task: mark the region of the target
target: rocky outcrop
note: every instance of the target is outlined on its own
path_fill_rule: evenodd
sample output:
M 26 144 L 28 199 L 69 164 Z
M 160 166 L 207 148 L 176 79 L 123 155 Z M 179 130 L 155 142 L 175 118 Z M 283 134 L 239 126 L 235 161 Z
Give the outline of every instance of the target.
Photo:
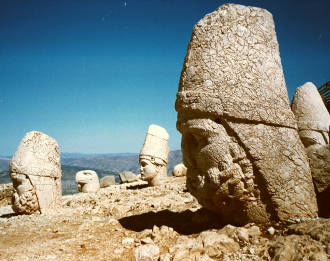
M 230 4 L 226 4 L 201 19 L 194 27 L 182 69 L 175 107 L 178 113 L 177 128 L 182 134 L 182 143 L 183 162 L 187 168 L 187 188 L 198 200 L 201 205 L 218 213 L 223 219 L 240 223 L 251 222 L 266 222 L 270 220 L 284 220 L 297 217 L 317 217 L 317 205 L 308 161 L 302 144 L 298 136 L 296 120 L 290 108 L 272 16 L 268 11 L 259 8 Z
M 234 260 L 247 261 L 271 260 L 271 255 L 276 252 L 280 256 L 285 256 L 281 248 L 281 240 L 291 240 L 293 235 L 299 243 L 293 246 L 298 257 L 304 256 L 309 257 L 322 257 L 325 251 L 330 251 L 329 243 L 330 223 L 329 219 L 318 219 L 314 220 L 300 219 L 293 220 L 294 223 L 277 222 L 256 225 L 252 223 L 241 226 L 237 226 L 221 223 L 219 217 L 213 213 L 202 208 L 197 201 L 186 189 L 184 177 L 169 177 L 168 181 L 156 187 L 131 188 L 131 183 L 115 185 L 102 189 L 95 193 L 80 193 L 72 195 L 63 196 L 62 207 L 55 212 L 47 215 L 34 214 L 30 215 L 14 215 L 10 206 L 0 207 L 0 259 L 16 261 L 27 260 L 109 260 L 113 261 L 124 260 L 132 260 L 146 258 L 164 261 L 203 260 L 217 260 L 230 261 Z M 315 255 L 319 250 L 321 255 Z M 318 249 L 321 244 L 323 250 Z
M 164 182 L 167 178 L 167 166 L 169 150 L 168 143 L 169 135 L 165 129 L 157 125 L 151 125 L 149 126 L 143 146 L 140 152 L 139 158 L 140 166 L 140 171 L 142 180 L 148 181 L 149 186 L 155 186 L 159 185 Z
M 93 193 L 99 191 L 100 187 L 100 185 L 97 173 L 95 171 L 91 170 L 83 170 L 76 173 L 75 180 L 78 185 L 78 191 L 80 192 L 89 193 Z
M 52 138 L 45 134 L 33 130 L 25 135 L 17 149 L 9 165 L 11 178 L 16 192 L 13 196 L 13 208 L 16 213 L 29 214 L 39 211 L 43 213 L 60 206 L 62 193 L 61 180 L 61 175 L 60 154 L 57 142 Z

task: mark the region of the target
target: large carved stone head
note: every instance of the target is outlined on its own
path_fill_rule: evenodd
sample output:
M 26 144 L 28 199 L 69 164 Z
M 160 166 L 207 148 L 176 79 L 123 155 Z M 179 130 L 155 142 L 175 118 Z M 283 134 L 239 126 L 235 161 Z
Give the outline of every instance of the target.
M 149 186 L 155 186 L 161 184 L 167 177 L 167 169 L 166 169 L 168 158 L 169 149 L 168 144 L 169 135 L 165 129 L 157 125 L 150 125 L 147 132 L 143 147 L 142 147 L 139 158 L 140 166 L 140 171 L 142 180 L 148 181 Z
M 317 208 L 307 159 L 298 136 L 296 122 L 289 105 L 272 15 L 264 9 L 231 4 L 226 4 L 206 16 L 195 25 L 183 65 L 175 107 L 178 113 L 177 128 L 182 133 L 182 143 L 183 162 L 187 169 L 187 188 L 204 207 L 215 211 L 224 219 L 230 222 L 265 222 L 270 219 L 285 219 L 304 216 L 312 217 L 317 215 Z
M 307 147 L 318 145 L 325 145 L 329 144 L 329 136 L 330 116 L 328 111 L 317 89 L 313 83 L 308 82 L 303 85 L 297 88 L 294 95 L 291 106 L 297 120 L 299 132 L 300 137 L 306 149 Z
M 78 191 L 81 192 L 87 193 L 91 193 L 99 191 L 100 187 L 99 179 L 97 174 L 95 171 L 91 170 L 83 170 L 76 173 L 75 180 L 78 185 Z
M 40 132 L 33 131 L 26 134 L 17 149 L 10 163 L 10 176 L 16 191 L 13 196 L 12 202 L 14 211 L 18 213 L 30 214 L 39 211 L 43 213 L 50 209 L 55 208 L 60 206 L 61 202 L 62 189 L 61 184 L 61 171 L 59 147 L 56 141 L 52 138 Z

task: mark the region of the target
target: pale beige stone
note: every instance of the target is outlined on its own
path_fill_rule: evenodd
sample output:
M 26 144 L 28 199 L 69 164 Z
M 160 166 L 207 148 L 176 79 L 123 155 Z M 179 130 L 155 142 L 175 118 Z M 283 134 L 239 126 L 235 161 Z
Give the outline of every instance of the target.
M 330 115 L 315 85 L 310 82 L 308 82 L 297 88 L 294 95 L 291 106 L 293 112 L 297 120 L 300 139 L 301 139 L 305 147 L 309 160 L 312 175 L 318 201 L 319 211 L 319 216 L 329 217 L 330 213 L 328 205 L 328 201 L 330 193 L 330 158 L 329 137 Z
M 317 205 L 307 158 L 298 135 L 296 120 L 290 108 L 272 15 L 264 9 L 231 4 L 226 4 L 206 16 L 194 26 L 182 70 L 175 108 L 178 112 L 177 129 L 182 133 L 182 142 L 183 162 L 187 168 L 187 188 L 198 200 L 201 205 L 216 212 L 225 220 L 238 223 L 251 222 L 266 222 L 271 219 L 285 220 L 296 217 L 315 217 L 317 213 Z
M 54 139 L 43 133 L 35 131 L 31 131 L 25 135 L 15 153 L 9 165 L 10 169 L 10 175 L 16 192 L 13 196 L 13 208 L 15 212 L 29 214 L 40 211 L 41 213 L 45 213 L 50 210 L 59 207 L 61 204 L 62 189 L 61 184 L 61 175 L 60 154 L 58 144 Z
M 115 176 L 111 175 L 107 175 L 109 176 L 105 176 L 100 179 L 100 187 L 103 188 L 111 186 L 116 184 L 115 180 Z
M 152 125 L 149 126 L 143 146 L 141 150 L 139 158 L 140 166 L 140 171 L 142 180 L 148 181 L 149 186 L 155 186 L 159 185 L 164 182 L 167 178 L 167 166 L 169 149 L 168 144 L 169 135 L 165 129 L 157 125 Z
M 75 180 L 78 185 L 78 191 L 80 192 L 89 193 L 93 193 L 99 191 L 100 187 L 100 185 L 97 173 L 95 171 L 91 170 L 83 170 L 76 173 L 76 175 Z
M 299 132 L 300 137 L 303 143 L 306 148 L 317 144 L 321 145 L 325 145 L 329 144 L 329 136 L 330 116 L 328 111 L 317 89 L 313 83 L 308 82 L 303 85 L 297 88 L 294 95 L 291 106 L 294 114 L 297 120 Z
M 186 176 L 187 169 L 184 165 L 183 163 L 180 163 L 178 164 L 174 167 L 172 171 L 172 175 L 177 177 Z

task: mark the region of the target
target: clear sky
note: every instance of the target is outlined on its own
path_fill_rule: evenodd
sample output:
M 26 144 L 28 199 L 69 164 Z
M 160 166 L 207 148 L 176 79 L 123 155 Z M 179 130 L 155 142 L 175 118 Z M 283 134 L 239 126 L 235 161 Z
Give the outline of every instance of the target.
M 55 138 L 59 143 L 61 152 L 106 153 L 129 152 L 139 152 L 144 140 L 146 131 L 150 124 L 157 124 L 166 128 L 170 135 L 169 145 L 172 150 L 180 148 L 181 135 L 176 129 L 176 114 L 174 104 L 184 57 L 193 26 L 206 14 L 211 12 L 227 1 L 196 0 L 28 0 L 0 0 L 0 155 L 9 155 L 13 153 L 26 132 L 33 130 L 41 131 Z M 296 1 L 285 0 L 239 1 L 234 0 L 230 2 L 265 8 L 273 13 L 287 87 L 291 99 L 295 89 L 310 80 L 318 86 L 330 80 L 330 20 L 329 16 L 330 0 Z

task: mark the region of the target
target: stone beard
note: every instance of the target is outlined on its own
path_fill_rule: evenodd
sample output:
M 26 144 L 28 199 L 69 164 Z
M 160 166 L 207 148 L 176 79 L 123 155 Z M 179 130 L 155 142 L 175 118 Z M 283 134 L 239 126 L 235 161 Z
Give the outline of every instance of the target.
M 201 205 L 216 212 L 227 222 L 243 223 L 250 222 L 265 222 L 269 220 L 283 220 L 299 217 L 317 217 L 317 208 L 314 190 L 307 158 L 297 132 L 297 123 L 289 105 L 272 15 L 264 9 L 231 4 L 220 6 L 215 12 L 207 15 L 196 24 L 193 30 L 182 69 L 175 107 L 178 113 L 177 128 L 182 134 L 181 144 L 184 164 L 187 168 L 187 188 L 198 200 Z
M 167 163 L 161 159 L 150 156 L 144 155 L 140 155 L 139 159 L 140 167 L 141 179 L 145 181 L 147 181 L 150 186 L 156 186 L 161 184 L 167 177 Z

